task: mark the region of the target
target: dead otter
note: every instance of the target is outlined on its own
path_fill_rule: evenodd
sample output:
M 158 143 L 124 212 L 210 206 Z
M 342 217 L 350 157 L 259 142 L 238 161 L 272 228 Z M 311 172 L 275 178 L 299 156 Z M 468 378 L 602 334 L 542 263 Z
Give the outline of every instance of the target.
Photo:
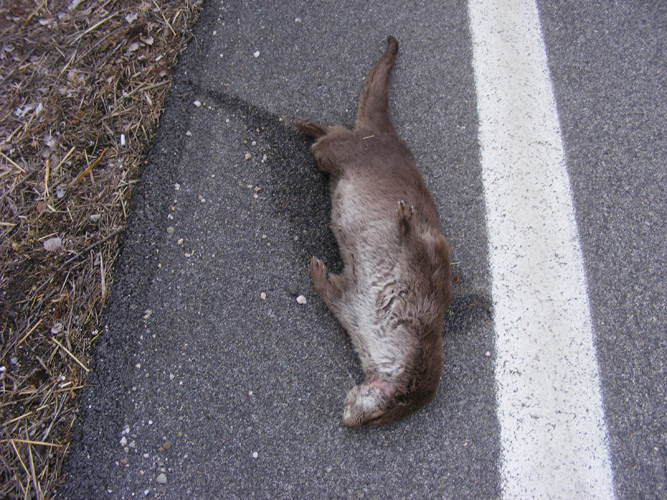
M 322 261 L 313 256 L 310 267 L 315 289 L 349 334 L 360 359 L 365 376 L 364 382 L 351 390 L 346 396 L 343 423 L 352 427 L 390 423 L 411 415 L 433 399 L 440 379 L 442 366 L 442 328 L 445 311 L 451 296 L 449 250 L 435 204 L 417 168 L 412 154 L 395 130 L 388 113 L 388 79 L 398 48 L 396 39 L 389 36 L 387 49 L 368 74 L 360 98 L 354 130 L 338 126 L 329 127 L 308 121 L 295 122 L 301 130 L 317 139 L 312 148 L 318 171 L 330 175 L 332 226 L 344 264 L 342 274 L 330 274 Z

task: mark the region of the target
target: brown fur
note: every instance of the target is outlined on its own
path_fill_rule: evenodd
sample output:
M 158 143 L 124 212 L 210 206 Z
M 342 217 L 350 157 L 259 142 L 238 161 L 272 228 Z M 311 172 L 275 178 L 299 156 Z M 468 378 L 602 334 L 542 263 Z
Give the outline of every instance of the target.
M 389 117 L 387 101 L 388 79 L 398 48 L 397 40 L 389 36 L 387 50 L 367 76 L 360 99 L 355 127 L 351 130 L 338 126 L 329 127 L 306 121 L 297 121 L 298 128 L 317 139 L 312 148 L 318 170 L 330 175 L 332 206 L 332 226 L 344 263 L 344 270 L 338 275 L 328 273 L 325 264 L 314 256 L 311 262 L 311 273 L 315 289 L 349 334 L 362 364 L 366 380 L 349 392 L 345 402 L 344 423 L 349 426 L 376 425 L 397 421 L 414 413 L 433 399 L 440 379 L 442 363 L 442 327 L 445 311 L 451 296 L 449 250 L 433 199 L 416 167 L 412 153 L 398 135 Z

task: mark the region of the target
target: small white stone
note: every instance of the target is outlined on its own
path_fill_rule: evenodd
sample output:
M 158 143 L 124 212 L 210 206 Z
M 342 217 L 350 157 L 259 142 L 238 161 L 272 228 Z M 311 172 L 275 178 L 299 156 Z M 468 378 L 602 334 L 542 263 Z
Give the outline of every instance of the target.
M 189 137 L 193 136 L 192 135 L 192 132 L 188 130 L 185 135 Z
M 127 446 L 127 438 L 124 436 L 123 436 L 120 441 L 120 445 L 123 447 Z
M 197 107 L 201 107 L 202 104 L 199 100 L 195 100 L 193 104 Z
M 302 295 L 299 295 L 296 299 L 297 303 L 303 305 L 307 303 L 306 297 Z
M 253 452 L 252 455 L 254 459 L 257 459 L 258 457 L 258 452 Z
M 57 237 L 53 237 L 48 239 L 43 242 L 43 248 L 48 252 L 53 252 L 57 251 L 61 248 L 62 242 L 61 238 Z
M 255 51 L 253 54 L 254 57 L 256 58 L 260 56 L 260 51 Z
M 491 355 L 490 351 L 486 351 L 485 353 L 485 357 L 490 357 Z
M 130 54 L 137 51 L 140 47 L 140 44 L 137 42 L 132 42 L 127 48 L 127 54 Z
M 260 295 L 261 300 L 266 300 L 267 296 L 266 297 L 266 293 L 262 292 Z
M 160 473 L 157 478 L 156 480 L 158 484 L 166 484 L 167 482 L 167 478 L 165 474 L 164 473 Z
M 249 153 L 245 153 L 245 160 L 250 160 L 248 159 L 252 158 L 252 154 L 248 152 Z

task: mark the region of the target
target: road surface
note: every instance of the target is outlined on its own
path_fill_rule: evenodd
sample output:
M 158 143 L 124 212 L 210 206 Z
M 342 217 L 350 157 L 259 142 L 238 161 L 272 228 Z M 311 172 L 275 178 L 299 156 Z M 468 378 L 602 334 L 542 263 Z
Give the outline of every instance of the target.
M 659 2 L 607 3 L 587 2 L 497 2 L 505 7 L 481 25 L 476 13 L 493 11 L 495 2 L 304 2 L 210 1 L 206 3 L 188 51 L 182 57 L 155 142 L 137 190 L 89 387 L 84 396 L 59 498 L 577 498 L 667 498 L 667 323 L 666 69 L 667 7 Z M 437 203 L 452 252 L 455 297 L 445 320 L 443 378 L 435 401 L 411 419 L 383 428 L 348 430 L 341 423 L 344 394 L 363 376 L 347 337 L 312 289 L 307 264 L 313 254 L 335 267 L 339 259 L 329 224 L 328 182 L 314 170 L 309 140 L 291 124 L 297 118 L 352 125 L 363 78 L 392 33 L 401 46 L 390 84 L 390 110 L 398 131 L 411 148 Z M 532 193 L 502 195 L 502 178 L 516 189 L 518 162 L 505 162 L 508 175 L 489 176 L 489 152 L 503 132 L 518 140 L 520 157 L 535 155 L 535 169 L 545 169 L 546 186 Z M 557 227 L 523 251 L 526 219 L 536 226 Z M 506 37 L 511 51 L 486 60 L 482 55 L 492 36 Z M 519 306 L 537 315 L 538 329 L 521 313 L 515 323 L 500 320 Z M 506 302 L 532 280 L 537 300 Z M 553 266 L 563 269 L 555 283 L 528 269 Z M 515 227 L 517 246 L 496 243 L 506 232 L 498 227 Z M 508 344 L 508 326 L 530 343 Z M 530 304 L 556 304 L 545 313 Z M 515 196 L 527 196 L 516 210 Z M 513 392 L 530 390 L 517 400 Z

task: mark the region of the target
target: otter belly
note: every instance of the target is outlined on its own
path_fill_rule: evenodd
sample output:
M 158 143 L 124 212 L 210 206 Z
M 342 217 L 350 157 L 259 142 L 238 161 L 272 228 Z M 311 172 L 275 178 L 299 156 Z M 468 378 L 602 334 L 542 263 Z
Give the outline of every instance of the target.
M 394 377 L 401 369 L 406 351 L 402 346 L 405 342 L 405 331 L 395 325 L 400 307 L 401 276 L 404 265 L 394 203 L 391 209 L 380 203 L 368 203 L 371 193 L 353 180 L 340 179 L 332 195 L 332 228 L 337 240 L 344 264 L 352 283 L 345 295 L 345 327 L 359 356 L 364 372 L 370 371 Z

